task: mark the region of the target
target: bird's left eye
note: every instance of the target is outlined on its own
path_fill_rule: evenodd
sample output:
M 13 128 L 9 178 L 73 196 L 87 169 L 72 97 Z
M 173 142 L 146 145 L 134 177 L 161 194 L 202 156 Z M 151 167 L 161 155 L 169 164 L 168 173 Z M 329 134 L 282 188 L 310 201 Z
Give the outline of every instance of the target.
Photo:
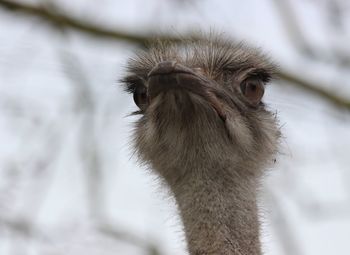
M 246 97 L 249 102 L 254 105 L 258 105 L 260 102 L 264 94 L 264 85 L 262 81 L 255 79 L 249 79 L 243 82 L 242 82 L 240 86 L 242 94 Z
M 140 109 L 140 110 L 145 111 L 148 106 L 148 99 L 147 90 L 145 86 L 138 86 L 135 90 L 133 94 L 133 98 L 135 103 Z

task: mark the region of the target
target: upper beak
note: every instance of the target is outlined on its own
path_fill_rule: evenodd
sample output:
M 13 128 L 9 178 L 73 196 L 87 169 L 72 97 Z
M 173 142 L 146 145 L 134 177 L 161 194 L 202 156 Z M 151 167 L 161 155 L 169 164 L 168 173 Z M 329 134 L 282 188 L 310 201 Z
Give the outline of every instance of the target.
M 150 101 L 162 92 L 168 91 L 172 89 L 183 89 L 190 92 L 198 95 L 205 99 L 213 108 L 217 113 L 220 118 L 224 121 L 226 120 L 226 114 L 223 107 L 223 102 L 220 101 L 213 91 L 212 86 L 210 86 L 210 80 L 199 74 L 190 68 L 184 66 L 180 64 L 175 61 L 164 61 L 159 63 L 149 72 L 147 81 L 148 87 L 148 95 Z

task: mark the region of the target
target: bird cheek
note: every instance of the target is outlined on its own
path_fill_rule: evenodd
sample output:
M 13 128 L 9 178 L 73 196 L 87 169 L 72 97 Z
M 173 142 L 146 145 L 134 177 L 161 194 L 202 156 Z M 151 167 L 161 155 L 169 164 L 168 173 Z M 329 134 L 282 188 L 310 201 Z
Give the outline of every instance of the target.
M 225 126 L 232 140 L 238 147 L 243 149 L 243 151 L 249 153 L 253 144 L 253 137 L 251 132 L 244 120 L 241 118 L 242 117 L 229 115 L 226 120 L 225 122 Z
M 154 141 L 156 133 L 156 128 L 153 121 L 147 121 L 144 126 L 144 136 L 145 142 L 150 143 L 153 141 Z

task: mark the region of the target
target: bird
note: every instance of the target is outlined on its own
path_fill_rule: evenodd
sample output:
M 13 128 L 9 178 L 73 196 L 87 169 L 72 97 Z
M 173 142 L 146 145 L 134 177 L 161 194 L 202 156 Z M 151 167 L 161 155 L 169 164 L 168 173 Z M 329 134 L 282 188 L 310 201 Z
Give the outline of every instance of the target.
M 158 41 L 139 51 L 128 60 L 121 83 L 125 91 L 133 95 L 134 101 L 138 108 L 133 114 L 140 116 L 135 123 L 132 139 L 138 160 L 152 169 L 169 189 L 176 202 L 186 241 L 188 253 L 192 255 L 262 255 L 258 201 L 261 183 L 264 175 L 272 166 L 279 148 L 279 140 L 281 134 L 276 113 L 268 108 L 263 99 L 264 92 L 276 72 L 276 67 L 267 55 L 257 48 L 252 47 L 243 42 L 235 42 L 227 36 L 218 34 L 211 34 L 194 39 L 186 39 L 175 42 Z

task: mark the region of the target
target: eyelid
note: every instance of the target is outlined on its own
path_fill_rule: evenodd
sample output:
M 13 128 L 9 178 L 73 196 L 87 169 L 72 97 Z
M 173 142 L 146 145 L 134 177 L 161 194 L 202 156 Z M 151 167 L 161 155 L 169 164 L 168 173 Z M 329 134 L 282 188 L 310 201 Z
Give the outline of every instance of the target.
M 130 77 L 126 77 L 122 82 L 124 82 L 126 85 L 126 91 L 130 93 L 135 93 L 135 92 L 137 89 L 138 88 L 142 86 L 142 87 L 146 87 L 145 84 L 146 84 L 146 80 L 142 77 L 138 76 L 128 76 Z

